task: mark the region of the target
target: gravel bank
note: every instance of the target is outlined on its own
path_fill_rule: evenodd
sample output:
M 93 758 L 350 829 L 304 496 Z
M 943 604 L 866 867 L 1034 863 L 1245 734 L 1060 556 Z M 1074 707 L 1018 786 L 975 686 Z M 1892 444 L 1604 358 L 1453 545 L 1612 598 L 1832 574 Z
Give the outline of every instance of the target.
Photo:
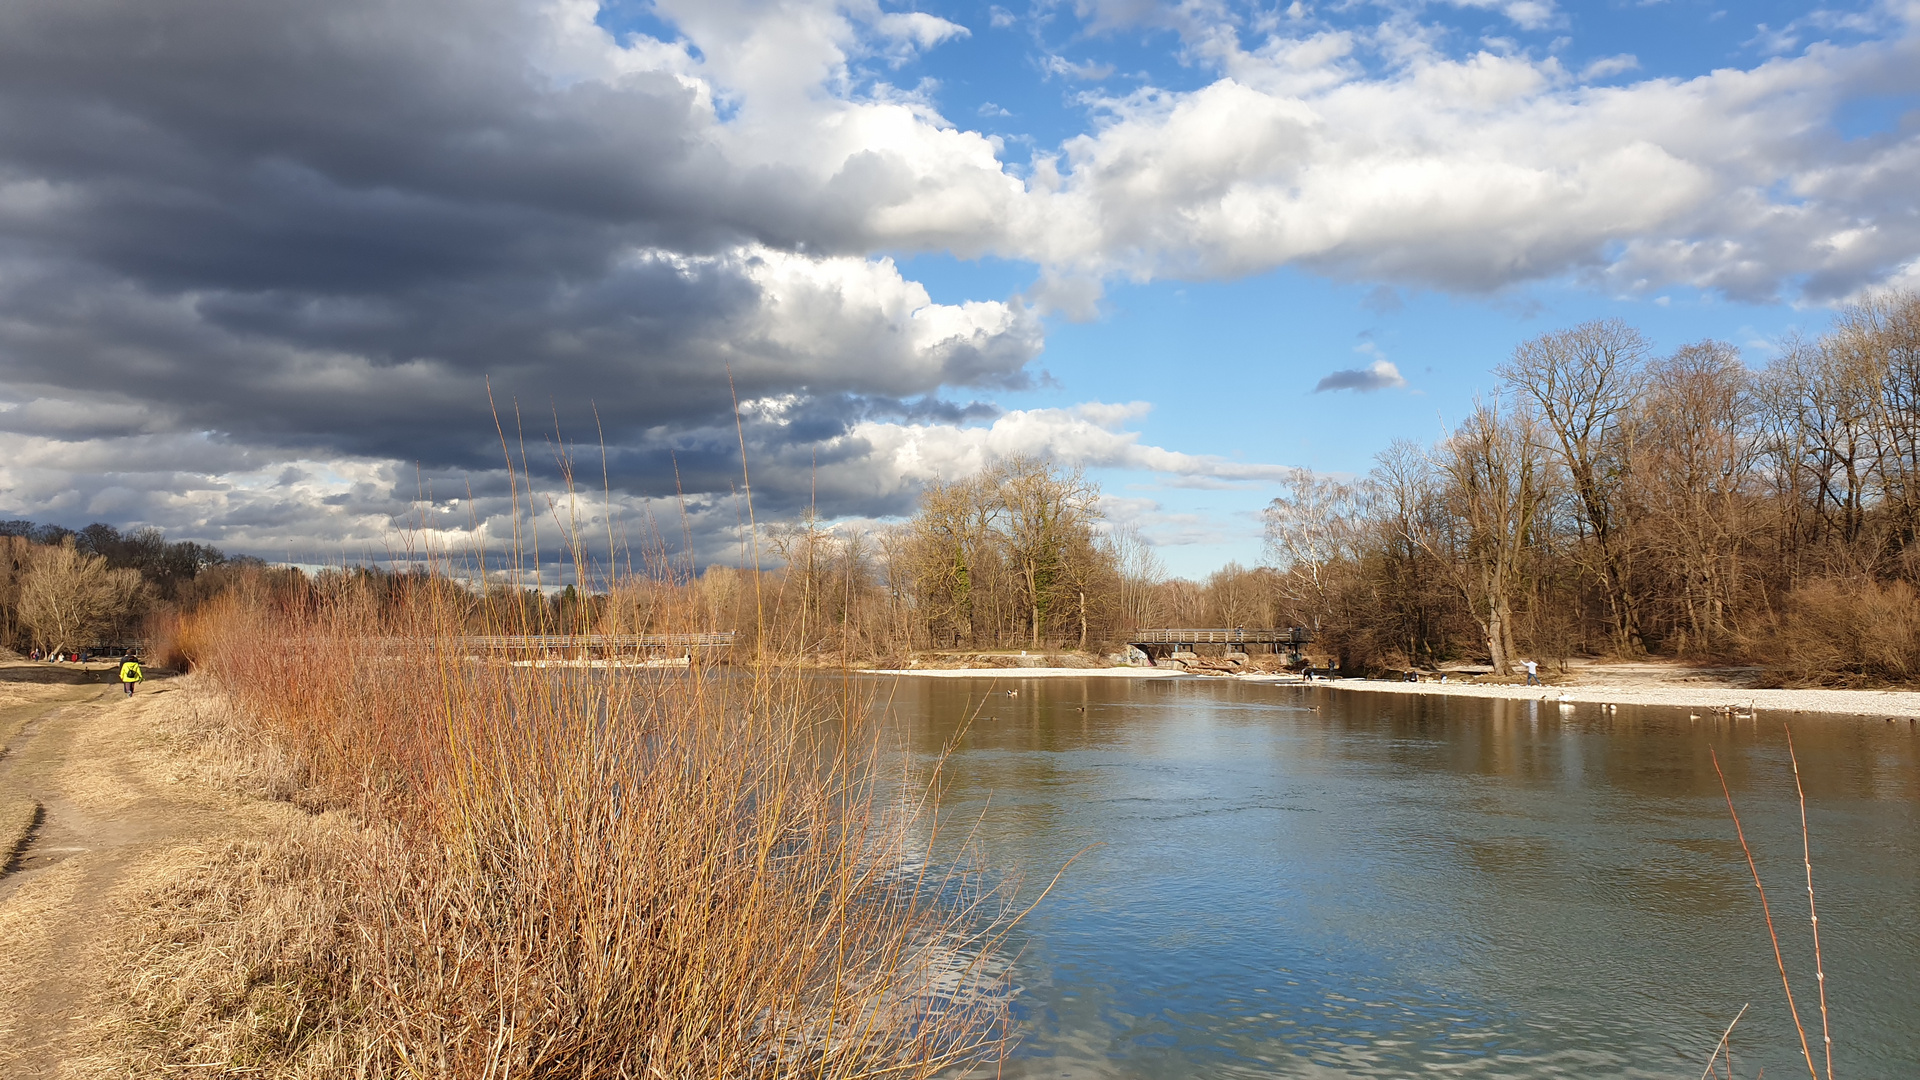
M 1353 679 L 1313 682 L 1312 686 L 1340 691 L 1537 700 L 1721 709 L 1730 706 L 1767 713 L 1834 713 L 1876 718 L 1920 718 L 1920 691 L 1898 691 L 1818 689 L 1759 689 L 1689 685 L 1635 685 L 1594 683 L 1547 687 L 1393 682 Z M 1234 677 L 1243 681 L 1303 685 L 1295 676 L 1248 675 Z
M 1090 677 L 1156 678 L 1183 677 L 1186 673 L 1177 669 L 1136 667 L 1081 668 L 1063 667 L 992 667 L 988 668 L 923 669 L 865 669 L 862 674 L 946 678 L 984 678 L 1007 679 Z

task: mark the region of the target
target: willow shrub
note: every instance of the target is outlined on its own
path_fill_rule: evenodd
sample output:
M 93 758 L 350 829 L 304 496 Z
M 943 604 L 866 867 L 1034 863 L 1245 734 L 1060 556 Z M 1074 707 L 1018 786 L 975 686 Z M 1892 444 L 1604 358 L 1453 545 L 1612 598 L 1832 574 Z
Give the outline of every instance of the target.
M 186 618 L 175 636 L 234 705 L 242 724 L 301 768 L 305 802 L 351 814 L 363 837 L 310 872 L 344 875 L 329 947 L 301 951 L 327 970 L 274 976 L 317 1000 L 298 1004 L 333 1027 L 323 1042 L 354 1049 L 319 1072 L 364 1075 L 671 1077 L 920 1077 L 999 1054 L 1007 1037 L 1004 967 L 995 957 L 1009 909 L 969 864 L 938 862 L 935 799 L 886 748 L 864 705 L 802 677 L 699 663 L 665 670 L 631 654 L 590 668 L 510 662 L 473 653 L 459 589 L 424 589 L 397 602 L 345 587 L 272 601 L 237 590 Z

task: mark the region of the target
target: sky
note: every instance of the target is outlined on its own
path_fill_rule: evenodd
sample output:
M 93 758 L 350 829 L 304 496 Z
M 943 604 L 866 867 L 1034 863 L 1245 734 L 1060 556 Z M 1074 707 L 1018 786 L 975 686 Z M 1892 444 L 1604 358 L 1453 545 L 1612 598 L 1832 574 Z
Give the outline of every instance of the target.
M 1137 527 L 1176 575 L 1261 560 L 1260 513 L 1291 468 L 1358 476 L 1393 439 L 1433 441 L 1497 384 L 1490 371 L 1525 339 L 1594 318 L 1624 318 L 1664 349 L 1715 338 L 1760 367 L 1794 334 L 1819 334 L 1837 306 L 1885 288 L 1920 288 L 1920 0 L 1720 4 L 1681 0 L 1402 0 L 1251 4 L 1220 0 L 1071 0 L 994 4 L 852 0 L 19 0 L 0 6 L 0 517 L 141 527 L 273 559 L 323 563 L 510 543 L 523 461 L 550 551 L 558 520 L 731 563 L 743 553 L 742 444 L 758 522 L 814 514 L 845 529 L 898 519 L 926 483 L 967 477 L 1000 455 L 1033 454 L 1098 480 L 1108 521 Z

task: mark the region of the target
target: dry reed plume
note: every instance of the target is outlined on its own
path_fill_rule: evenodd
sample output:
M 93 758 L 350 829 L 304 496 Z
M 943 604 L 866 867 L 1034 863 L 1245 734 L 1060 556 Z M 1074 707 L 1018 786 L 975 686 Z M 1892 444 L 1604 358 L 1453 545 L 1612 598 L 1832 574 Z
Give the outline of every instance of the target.
M 346 585 L 276 605 L 239 589 L 184 620 L 178 636 L 243 717 L 298 772 L 299 801 L 327 812 L 311 834 L 216 854 L 156 902 L 188 913 L 223 908 L 231 921 L 179 918 L 151 944 L 148 968 L 180 975 L 147 985 L 149 1065 L 179 1065 L 221 1056 L 228 1067 L 287 1076 L 634 1077 L 920 1077 L 998 1053 L 1005 1037 L 1006 995 L 994 949 L 1007 923 L 1002 895 L 969 870 L 936 870 L 932 800 L 891 769 L 863 709 L 802 680 L 742 669 L 536 668 L 469 656 L 470 594 L 435 576 L 397 600 Z M 196 955 L 226 974 L 195 987 Z

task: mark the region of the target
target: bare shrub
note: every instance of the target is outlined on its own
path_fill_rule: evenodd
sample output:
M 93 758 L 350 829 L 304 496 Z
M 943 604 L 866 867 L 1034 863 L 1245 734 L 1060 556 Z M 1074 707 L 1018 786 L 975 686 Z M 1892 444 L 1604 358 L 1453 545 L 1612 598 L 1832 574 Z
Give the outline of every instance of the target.
M 1006 998 L 995 947 L 1006 924 L 1002 896 L 973 871 L 935 869 L 936 820 L 928 794 L 892 770 L 858 702 L 834 703 L 802 680 L 751 672 L 624 667 L 548 669 L 469 657 L 461 612 L 438 589 L 381 609 L 350 587 L 278 607 L 236 594 L 189 617 L 198 666 L 235 701 L 242 724 L 301 764 L 309 787 L 299 801 L 343 823 L 277 844 L 218 852 L 155 905 L 204 916 L 167 919 L 155 949 L 144 1008 L 150 1019 L 141 1067 L 154 1071 L 213 1060 L 279 1076 L 921 1077 L 996 1053 L 1005 1040 Z
M 62 544 L 30 547 L 17 598 L 19 621 L 31 630 L 38 643 L 56 651 L 93 645 L 93 638 L 131 614 L 142 596 L 142 581 L 138 571 L 109 569 L 104 558 L 79 552 L 70 539 Z
M 1851 685 L 1909 682 L 1920 677 L 1920 598 L 1906 581 L 1879 582 L 1858 578 L 1843 579 L 1829 578 L 1812 581 L 1791 593 L 1784 629 L 1773 634 L 1765 651 L 1777 677 L 1790 682 Z

